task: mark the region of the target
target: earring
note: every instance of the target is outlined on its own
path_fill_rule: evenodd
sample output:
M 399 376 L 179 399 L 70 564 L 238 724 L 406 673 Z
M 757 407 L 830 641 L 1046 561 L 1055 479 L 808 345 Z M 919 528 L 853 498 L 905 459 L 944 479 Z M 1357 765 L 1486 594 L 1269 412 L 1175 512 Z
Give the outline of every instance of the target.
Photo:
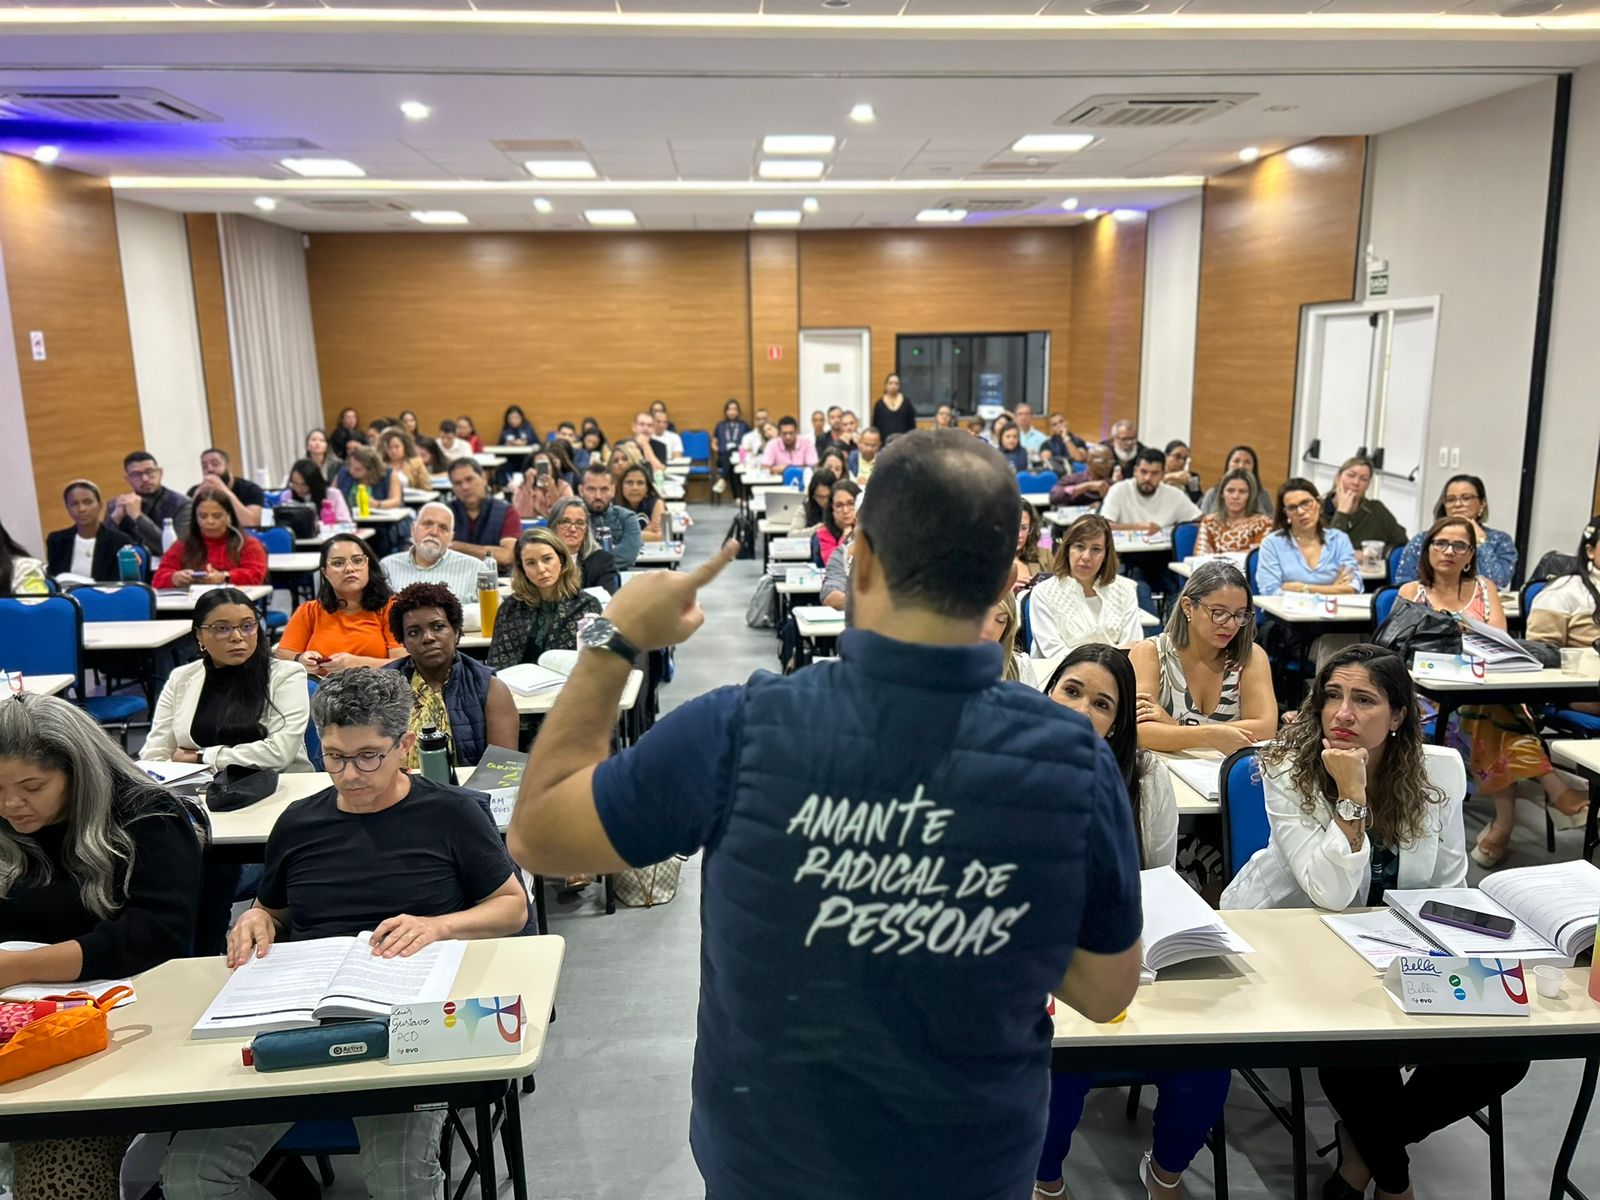
M 1391 729 L 1389 736 L 1392 739 L 1396 737 L 1399 729 L 1395 729 Z

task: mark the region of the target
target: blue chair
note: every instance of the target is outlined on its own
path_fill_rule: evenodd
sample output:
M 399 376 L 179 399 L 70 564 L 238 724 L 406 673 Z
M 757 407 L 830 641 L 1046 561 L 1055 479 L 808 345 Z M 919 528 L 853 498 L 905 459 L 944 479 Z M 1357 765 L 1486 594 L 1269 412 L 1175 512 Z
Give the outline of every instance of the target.
M 702 430 L 685 430 L 680 435 L 684 454 L 692 461 L 688 473 L 690 478 L 707 478 L 712 474 L 711 459 L 711 438 L 709 432 Z
M 152 577 L 151 556 L 148 550 L 141 544 L 133 543 L 132 548 L 140 563 L 140 580 L 145 583 L 149 583 Z
M 811 534 L 811 563 L 819 569 L 825 568 L 820 547 L 820 540 L 817 533 Z
M 314 770 L 321 772 L 325 770 L 322 746 L 315 722 L 308 719 L 304 742 L 308 758 Z M 314 697 L 319 687 L 319 681 L 307 675 L 308 697 Z
M 262 543 L 268 554 L 286 554 L 295 552 L 295 537 L 292 531 L 284 527 L 272 526 L 249 531 L 250 535 Z
M 1199 521 L 1189 521 L 1175 525 L 1172 532 L 1173 558 L 1180 563 L 1194 554 L 1199 532 Z
M 68 594 L 79 604 L 86 622 L 155 620 L 157 615 L 157 602 L 154 590 L 146 583 L 120 583 L 112 584 L 86 585 L 72 588 Z
M 1388 573 L 1387 577 L 1391 582 L 1397 578 L 1401 560 L 1404 550 L 1404 545 L 1393 549 L 1388 556 L 1387 569 Z
M 1381 589 L 1375 594 L 1373 604 L 1374 628 L 1381 627 L 1388 618 L 1399 596 L 1399 587 L 1389 586 Z
M 1042 492 L 1047 493 L 1051 491 L 1059 481 L 1059 477 L 1054 471 L 1040 471 L 1038 472 L 1019 472 L 1017 479 L 1019 491 L 1025 494 Z
M 1550 584 L 1548 579 L 1540 579 L 1527 582 L 1522 588 L 1519 597 L 1521 615 L 1524 622 L 1528 619 L 1534 600 Z
M 1223 873 L 1229 883 L 1251 856 L 1268 845 L 1270 831 L 1265 812 L 1263 786 L 1259 776 L 1256 747 L 1245 747 L 1228 755 L 1220 770 L 1220 816 L 1222 832 Z
M 70 594 L 40 597 L 0 599 L 0 646 L 5 647 L 5 668 L 28 674 L 66 674 L 74 679 L 73 691 L 80 706 L 102 726 L 116 726 L 125 750 L 129 724 L 149 709 L 145 698 L 133 695 L 83 696 L 82 640 L 83 610 Z
M 1022 593 L 1019 604 L 1019 621 L 1021 637 L 1021 643 L 1017 652 L 1027 655 L 1031 654 L 1033 642 L 1031 630 L 1031 605 L 1032 589 Z
M 803 489 L 805 481 L 805 468 L 798 466 L 790 466 L 784 470 L 782 477 L 784 487 L 792 489 Z
M 1252 549 L 1247 555 L 1245 562 L 1245 572 L 1251 595 L 1255 596 L 1260 594 L 1257 578 L 1257 569 L 1259 558 L 1259 549 Z

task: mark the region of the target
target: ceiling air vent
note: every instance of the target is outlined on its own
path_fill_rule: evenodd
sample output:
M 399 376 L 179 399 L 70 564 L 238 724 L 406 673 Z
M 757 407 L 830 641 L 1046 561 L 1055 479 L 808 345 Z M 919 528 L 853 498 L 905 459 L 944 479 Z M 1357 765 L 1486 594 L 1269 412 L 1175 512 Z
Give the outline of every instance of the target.
M 1012 198 L 979 197 L 960 199 L 949 199 L 941 202 L 937 207 L 963 209 L 971 213 L 1000 213 L 1024 211 L 1044 203 L 1043 197 Z
M 323 149 L 319 145 L 305 138 L 291 137 L 231 137 L 222 139 L 224 143 L 237 150 L 248 152 L 285 152 Z
M 1169 127 L 1200 124 L 1256 98 L 1254 93 L 1210 94 L 1101 95 L 1092 97 L 1056 119 L 1054 125 L 1081 128 Z
M 0 119 L 21 118 L 60 120 L 72 122 L 189 124 L 204 122 L 220 122 L 222 118 L 155 89 L 139 88 L 30 87 L 26 88 L 0 88 Z
M 378 201 L 365 198 L 310 198 L 297 201 L 300 207 L 313 211 L 332 214 L 352 214 L 385 213 L 392 211 L 408 212 L 409 208 L 405 205 L 393 202 Z
M 552 139 L 501 139 L 490 142 L 497 149 L 506 153 L 586 153 L 585 148 L 582 142 L 574 140 Z
M 1021 176 L 1039 176 L 1050 170 L 1053 164 L 1037 160 L 1033 161 L 1011 161 L 997 160 L 984 163 L 971 174 L 984 175 Z

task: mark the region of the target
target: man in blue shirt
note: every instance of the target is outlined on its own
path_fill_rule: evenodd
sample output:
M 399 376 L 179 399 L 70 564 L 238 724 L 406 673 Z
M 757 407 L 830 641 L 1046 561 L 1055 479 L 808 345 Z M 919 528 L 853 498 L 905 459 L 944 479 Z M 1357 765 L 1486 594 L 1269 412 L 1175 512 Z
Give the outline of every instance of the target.
M 1014 474 L 994 450 L 954 430 L 902 434 L 880 456 L 855 538 L 846 630 L 838 659 L 784 678 L 765 674 L 697 698 L 664 719 L 633 748 L 608 759 L 610 727 L 634 657 L 687 639 L 705 619 L 695 595 L 733 557 L 736 545 L 693 572 L 655 573 L 629 583 L 581 636 L 585 650 L 539 735 L 540 771 L 526 774 L 508 836 L 515 859 L 542 873 L 612 872 L 703 849 L 702 969 L 690 1140 L 711 1200 L 880 1200 L 888 1195 L 1014 1200 L 1029 1196 L 1049 1098 L 1050 992 L 1096 1021 L 1122 1011 L 1137 987 L 1141 922 L 1137 860 L 1128 801 L 1110 751 L 1084 720 L 1024 685 L 1001 683 L 1002 648 L 979 640 L 983 621 L 1009 579 L 1021 506 Z

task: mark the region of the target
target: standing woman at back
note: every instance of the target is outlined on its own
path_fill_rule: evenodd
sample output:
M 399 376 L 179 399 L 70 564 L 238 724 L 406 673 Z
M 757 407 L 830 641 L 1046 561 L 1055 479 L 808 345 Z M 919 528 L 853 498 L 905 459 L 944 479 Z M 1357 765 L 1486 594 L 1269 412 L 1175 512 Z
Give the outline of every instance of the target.
M 913 431 L 916 427 L 917 414 L 913 403 L 902 393 L 900 377 L 892 373 L 886 377 L 882 395 L 874 405 L 872 425 L 882 434 L 886 446 L 897 434 Z

